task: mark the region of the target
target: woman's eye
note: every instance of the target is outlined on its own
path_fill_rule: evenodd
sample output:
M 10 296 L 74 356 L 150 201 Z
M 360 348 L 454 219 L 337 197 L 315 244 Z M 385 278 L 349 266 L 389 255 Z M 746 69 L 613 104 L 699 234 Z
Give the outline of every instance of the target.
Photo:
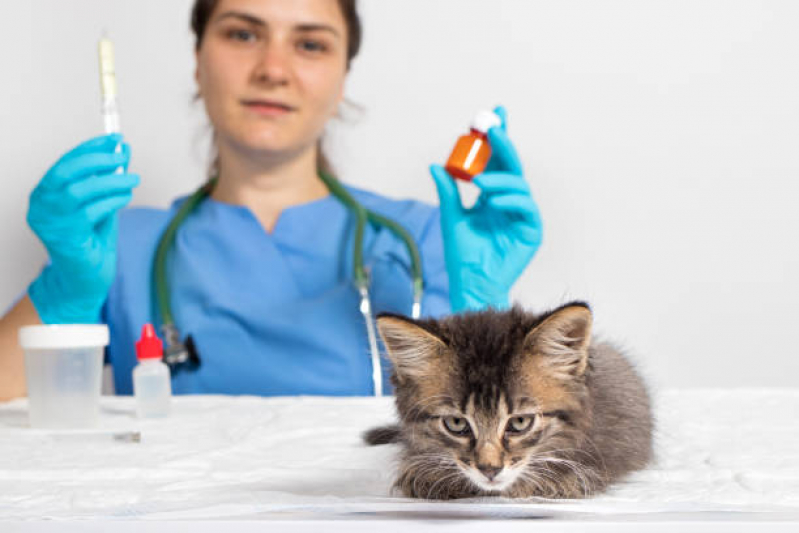
M 246 42 L 251 42 L 255 40 L 256 36 L 254 32 L 248 30 L 242 29 L 232 29 L 234 30 L 229 30 L 226 34 L 229 39 L 237 41 Z
M 325 44 L 319 41 L 311 40 L 303 40 L 299 42 L 298 46 L 302 51 L 311 52 L 323 52 L 327 50 L 327 48 Z
M 516 416 L 518 417 L 513 417 L 509 420 L 506 431 L 513 433 L 519 433 L 527 431 L 532 426 L 533 420 L 533 416 Z
M 461 436 L 470 433 L 470 427 L 468 422 L 465 418 L 457 417 L 445 417 L 444 420 L 444 424 L 448 431 L 454 434 Z

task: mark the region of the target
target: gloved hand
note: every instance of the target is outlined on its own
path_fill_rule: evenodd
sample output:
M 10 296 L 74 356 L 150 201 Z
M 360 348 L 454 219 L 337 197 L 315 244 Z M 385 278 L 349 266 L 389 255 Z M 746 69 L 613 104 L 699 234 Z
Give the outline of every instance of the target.
M 441 165 L 432 165 L 430 169 L 438 190 L 440 200 L 445 257 L 450 287 L 450 299 L 453 312 L 479 310 L 489 306 L 500 309 L 508 307 L 510 289 L 539 248 L 542 238 L 542 223 L 538 208 L 531 195 L 529 187 L 524 178 L 520 160 L 506 133 L 506 110 L 500 106 L 493 111 L 502 118 L 502 125 L 487 131 L 492 154 L 485 171 L 472 180 L 482 191 L 473 208 L 464 209 L 456 183 Z
M 132 189 L 139 184 L 139 176 L 125 173 L 116 174 L 115 170 L 121 166 L 126 172 L 130 157 L 130 147 L 123 143 L 120 154 L 114 151 L 122 141 L 122 135 L 114 134 L 95 138 L 81 144 L 63 156 L 46 174 L 31 194 L 27 220 L 29 225 L 47 249 L 51 261 L 29 287 L 28 293 L 42 321 L 47 324 L 74 323 L 96 323 L 116 272 L 117 211 L 131 201 Z

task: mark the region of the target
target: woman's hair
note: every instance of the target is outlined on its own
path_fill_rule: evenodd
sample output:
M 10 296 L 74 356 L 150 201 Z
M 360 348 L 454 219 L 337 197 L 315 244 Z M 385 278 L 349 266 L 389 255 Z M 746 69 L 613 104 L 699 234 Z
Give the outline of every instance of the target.
M 337 0 L 346 24 L 347 60 L 347 69 L 349 70 L 352 60 L 359 54 L 362 38 L 362 25 L 357 9 L 357 0 Z M 202 45 L 207 25 L 220 0 L 195 0 L 191 15 L 191 28 L 195 36 L 195 50 L 199 50 Z M 332 168 L 328 159 L 323 152 L 320 139 L 317 146 L 317 169 L 321 172 L 332 174 Z M 218 173 L 219 167 L 218 154 L 214 158 L 209 173 L 212 177 Z

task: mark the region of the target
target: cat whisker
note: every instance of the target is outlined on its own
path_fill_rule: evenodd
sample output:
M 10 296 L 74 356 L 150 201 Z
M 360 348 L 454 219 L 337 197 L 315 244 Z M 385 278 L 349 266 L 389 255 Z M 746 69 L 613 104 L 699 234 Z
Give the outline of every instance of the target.
M 603 456 L 599 448 L 591 437 L 585 434 L 584 439 L 594 450 L 595 454 L 591 454 L 587 451 L 583 452 L 590 455 L 589 456 L 600 464 L 603 472 L 603 475 L 607 475 L 608 470 L 607 465 Z
M 587 492 L 593 492 L 594 488 L 594 482 L 600 482 L 606 475 L 607 471 L 604 459 L 599 452 L 594 443 L 591 443 L 592 447 L 596 450 L 596 454 L 584 449 L 574 448 L 559 448 L 546 451 L 547 455 L 552 461 L 557 460 L 561 462 L 573 471 L 576 469 L 575 474 L 584 477 L 585 481 L 583 484 Z M 574 456 L 584 456 L 592 463 L 598 466 L 601 465 L 601 472 L 596 472 L 587 465 L 563 456 L 555 456 L 555 454 L 567 454 Z M 586 441 L 590 439 L 586 435 Z M 566 461 L 571 464 L 566 465 Z
M 539 493 L 544 493 L 543 488 L 541 484 L 536 477 L 532 475 L 532 473 L 526 471 L 522 471 L 519 475 L 517 481 L 526 482 L 532 484 Z
M 576 455 L 584 455 L 593 460 L 601 462 L 605 462 L 601 458 L 596 456 L 595 454 L 587 450 L 580 448 L 575 448 L 567 448 L 545 449 L 546 453 L 552 454 L 561 452 L 565 452 L 572 453 Z M 585 438 L 588 439 L 588 437 Z
M 557 492 L 552 488 L 558 486 L 558 479 L 555 473 L 547 468 L 539 469 L 533 467 L 532 471 L 528 470 L 525 471 L 525 475 L 530 479 L 534 479 L 540 487 L 540 483 L 544 483 L 549 488 L 549 492 L 545 491 L 542 487 L 541 492 L 542 496 L 548 497 Z
M 543 464 L 551 464 L 560 465 L 570 470 L 576 477 L 580 483 L 584 494 L 589 497 L 593 492 L 593 486 L 591 478 L 590 480 L 592 474 L 579 463 L 566 459 L 549 456 L 536 459 Z
M 444 454 L 436 453 L 427 453 L 418 455 L 409 460 L 403 462 L 404 478 L 411 474 L 414 478 L 411 487 L 414 494 L 422 494 L 417 484 L 421 481 L 425 480 L 430 477 L 434 477 L 441 473 L 446 473 L 451 471 L 453 464 L 452 460 Z
M 573 473 L 580 485 L 583 494 L 587 496 L 592 492 L 590 481 L 578 464 L 568 461 L 551 459 L 547 462 L 563 466 Z
M 434 489 L 443 482 L 456 477 L 462 475 L 461 472 L 456 470 L 457 471 L 452 472 L 449 474 L 442 477 L 432 485 L 428 491 L 427 499 L 436 499 L 435 496 L 439 493 L 436 493 Z M 446 486 L 442 485 L 442 489 Z
M 574 491 L 569 489 L 565 481 L 567 481 L 562 472 L 558 472 L 548 467 L 544 467 L 541 471 L 537 472 L 546 480 L 548 491 L 543 495 L 548 498 L 567 497 L 574 497 Z

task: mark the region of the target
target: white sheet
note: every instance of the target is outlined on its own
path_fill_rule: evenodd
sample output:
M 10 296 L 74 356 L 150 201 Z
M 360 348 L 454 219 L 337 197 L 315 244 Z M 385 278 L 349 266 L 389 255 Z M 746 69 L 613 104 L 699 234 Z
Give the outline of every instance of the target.
M 506 501 L 495 499 L 465 502 L 433 503 L 395 497 L 390 494 L 396 446 L 367 447 L 359 440 L 362 430 L 394 419 L 392 399 L 354 398 L 274 398 L 199 396 L 174 398 L 174 413 L 169 419 L 141 421 L 134 419 L 132 397 L 103 398 L 103 428 L 142 430 L 142 443 L 134 444 L 93 439 L 86 442 L 50 438 L 27 428 L 27 402 L 22 399 L 0 405 L 0 518 L 108 518 L 181 519 L 242 516 L 293 511 L 341 514 L 354 512 L 441 513 L 456 516 L 537 516 L 568 512 L 623 513 L 721 511 L 799 513 L 799 389 L 757 390 L 673 390 L 656 396 L 658 463 L 636 474 L 604 495 L 581 501 Z

